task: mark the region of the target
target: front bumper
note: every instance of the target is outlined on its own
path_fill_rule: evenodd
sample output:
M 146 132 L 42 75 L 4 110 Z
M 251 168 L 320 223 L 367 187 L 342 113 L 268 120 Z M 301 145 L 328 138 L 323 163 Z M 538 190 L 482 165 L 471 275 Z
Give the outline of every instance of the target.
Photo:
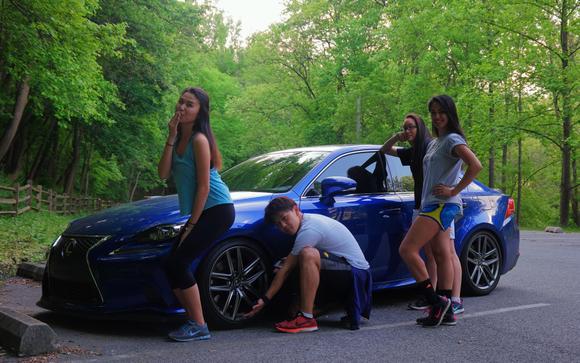
M 45 270 L 42 287 L 42 296 L 37 305 L 49 310 L 79 316 L 118 319 L 129 319 L 133 316 L 141 321 L 147 316 L 156 321 L 160 317 L 182 316 L 183 310 L 177 304 L 162 268 L 164 259 L 170 248 L 154 249 L 141 253 L 118 255 L 111 255 L 103 245 L 103 237 L 89 237 L 67 236 L 52 247 Z

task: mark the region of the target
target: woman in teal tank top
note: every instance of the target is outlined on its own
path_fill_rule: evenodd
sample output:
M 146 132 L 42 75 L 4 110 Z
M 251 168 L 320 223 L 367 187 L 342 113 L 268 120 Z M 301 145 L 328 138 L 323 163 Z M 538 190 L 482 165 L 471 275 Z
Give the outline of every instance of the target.
M 211 336 L 204 318 L 198 286 L 190 268 L 192 262 L 210 246 L 212 242 L 229 229 L 234 222 L 235 212 L 229 191 L 218 172 L 221 167 L 221 156 L 211 129 L 209 112 L 210 108 L 209 97 L 205 91 L 200 88 L 187 88 L 181 95 L 176 106 L 175 113 L 169 122 L 169 134 L 158 167 L 159 176 L 163 179 L 173 177 L 177 189 L 181 215 L 191 215 L 182 230 L 179 240 L 174 245 L 165 265 L 165 269 L 171 286 L 176 297 L 187 313 L 188 321 L 177 330 L 169 333 L 169 338 L 178 341 L 208 340 Z

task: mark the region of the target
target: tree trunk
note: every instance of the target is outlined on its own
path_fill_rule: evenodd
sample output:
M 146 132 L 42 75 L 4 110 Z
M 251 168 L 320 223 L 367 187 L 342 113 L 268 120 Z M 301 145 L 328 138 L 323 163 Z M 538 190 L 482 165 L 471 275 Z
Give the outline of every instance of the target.
M 507 144 L 503 144 L 502 147 L 502 155 L 501 176 L 501 187 L 503 191 L 507 190 L 507 166 L 508 152 L 508 148 Z
M 572 162 L 572 176 L 573 180 L 572 197 L 572 209 L 573 219 L 576 226 L 580 226 L 580 216 L 578 207 L 579 207 L 578 193 L 578 189 L 577 168 L 576 159 L 574 158 Z
M 129 201 L 132 202 L 133 200 L 134 194 L 138 184 L 141 172 L 140 169 L 137 173 L 135 180 L 130 196 Z
M 57 166 L 56 164 L 59 159 L 58 153 L 59 149 L 59 141 L 60 137 L 59 126 L 57 122 L 54 132 L 54 135 L 50 143 L 50 148 L 49 152 L 50 158 L 48 158 L 48 163 L 45 168 L 41 168 L 38 170 L 45 170 L 45 174 L 48 178 L 52 185 L 56 185 L 55 180 Z
M 489 87 L 489 94 L 490 104 L 488 118 L 489 118 L 488 122 L 492 129 L 492 137 L 489 152 L 489 166 L 488 164 L 489 171 L 488 175 L 489 179 L 489 183 L 488 184 L 490 188 L 495 188 L 495 161 L 494 138 L 494 133 L 493 129 L 494 113 L 495 112 L 493 98 L 493 82 L 490 82 Z
M 517 168 L 518 172 L 517 177 L 518 182 L 517 183 L 517 192 L 516 209 L 516 213 L 518 220 L 519 224 L 521 225 L 523 219 L 521 213 L 520 214 L 521 209 L 522 187 L 522 141 L 520 136 L 518 139 L 518 164 Z
M 45 113 L 50 119 L 50 125 L 45 137 L 40 146 L 38 150 L 31 168 L 28 174 L 27 179 L 31 180 L 35 180 L 39 169 L 44 163 L 48 154 L 47 150 L 49 146 L 51 141 L 58 122 L 56 118 L 52 113 L 53 112 L 48 113 L 46 112 L 48 108 L 45 108 Z
M 562 164 L 560 190 L 560 226 L 568 226 L 571 195 L 571 177 L 570 173 L 571 157 L 571 147 L 570 143 L 571 131 L 571 105 L 570 100 L 571 82 L 568 76 L 569 51 L 568 36 L 568 4 L 567 0 L 563 0 L 561 10 L 560 42 L 562 51 L 562 101 L 562 139 L 563 143 L 562 154 Z
M 502 154 L 501 177 L 501 187 L 504 192 L 507 190 L 508 186 L 507 187 L 508 157 L 508 144 L 506 141 L 502 146 Z M 509 119 L 511 100 L 510 94 L 506 90 L 504 101 L 505 99 L 505 120 Z
M 14 138 L 11 146 L 5 158 L 5 170 L 10 180 L 13 181 L 17 180 L 20 175 L 22 167 L 24 156 L 26 154 L 26 150 L 29 143 L 28 136 L 28 125 L 32 116 L 32 112 L 26 112 L 23 116 L 18 130 Z
M 30 79 L 29 77 L 26 77 L 19 86 L 17 98 L 16 103 L 14 108 L 14 112 L 12 120 L 9 126 L 4 134 L 0 143 L 0 161 L 4 158 L 17 132 L 26 106 L 28 102 L 30 89 L 29 83 Z
M 560 202 L 560 226 L 568 226 L 570 206 L 571 194 L 570 172 L 571 156 L 570 147 L 568 139 L 570 135 L 570 119 L 564 119 L 563 128 L 563 132 L 564 142 L 562 154 L 562 168 L 561 172 L 560 195 L 561 193 Z
M 16 181 L 20 174 L 22 167 L 23 155 L 27 145 L 26 127 L 21 127 L 14 140 L 11 147 L 11 151 L 8 155 L 10 156 L 7 161 L 7 166 L 8 178 L 12 181 Z
M 74 124 L 73 135 L 73 143 L 72 158 L 66 173 L 64 188 L 64 193 L 68 194 L 70 195 L 73 190 L 75 177 L 79 162 L 80 158 L 81 141 L 82 135 L 80 121 L 75 120 Z
M 517 188 L 516 211 L 516 215 L 519 223 L 521 226 L 523 220 L 522 216 L 520 212 L 521 210 L 522 188 L 522 140 L 520 135 L 518 138 L 517 171 Z M 521 88 L 518 94 L 517 116 L 518 120 L 521 120 L 522 110 L 522 101 Z
M 490 145 L 489 154 L 489 161 L 488 159 L 489 165 L 489 180 L 488 185 L 490 188 L 494 188 L 495 175 L 494 170 L 495 172 L 495 156 L 494 147 Z
M 361 116 L 361 98 L 359 95 L 356 99 L 356 112 L 355 121 L 356 143 L 360 143 L 362 123 Z
M 82 187 L 81 193 L 85 195 L 86 196 L 88 196 L 89 186 L 89 180 L 90 174 L 91 162 L 93 151 L 93 144 L 89 144 L 88 149 L 86 152 L 86 155 L 81 176 L 81 189 Z

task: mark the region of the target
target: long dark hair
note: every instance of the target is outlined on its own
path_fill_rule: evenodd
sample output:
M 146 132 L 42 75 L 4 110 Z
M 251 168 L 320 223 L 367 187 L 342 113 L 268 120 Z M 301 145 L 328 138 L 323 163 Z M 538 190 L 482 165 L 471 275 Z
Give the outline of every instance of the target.
M 426 150 L 425 143 L 431 140 L 431 135 L 428 130 L 423 120 L 418 114 L 414 113 L 409 113 L 405 115 L 404 119 L 409 118 L 413 120 L 417 128 L 417 132 L 412 146 L 413 153 L 412 157 L 414 162 L 417 162 L 419 166 L 422 166 L 422 161 Z
M 200 108 L 193 126 L 193 134 L 199 132 L 205 135 L 209 143 L 211 158 L 211 166 L 219 170 L 222 168 L 222 158 L 217 145 L 216 140 L 213 134 L 210 123 L 210 103 L 209 96 L 203 89 L 196 87 L 189 87 L 182 92 L 182 96 L 185 92 L 193 94 L 199 102 Z
M 449 133 L 456 133 L 460 135 L 465 139 L 466 139 L 465 135 L 460 125 L 458 116 L 456 106 L 453 100 L 450 96 L 446 95 L 439 95 L 433 97 L 429 100 L 428 105 L 429 112 L 431 112 L 431 108 L 434 102 L 438 103 L 446 114 L 448 119 L 447 128 Z M 432 125 L 432 130 L 434 135 L 439 136 L 438 130 Z

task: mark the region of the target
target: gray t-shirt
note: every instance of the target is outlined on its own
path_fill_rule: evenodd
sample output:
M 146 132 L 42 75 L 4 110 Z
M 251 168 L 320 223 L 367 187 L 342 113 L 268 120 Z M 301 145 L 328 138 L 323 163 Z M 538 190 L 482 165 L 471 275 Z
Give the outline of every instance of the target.
M 303 214 L 303 219 L 295 240 L 291 253 L 293 255 L 298 255 L 303 248 L 308 247 L 313 247 L 331 253 L 340 257 L 344 257 L 351 266 L 360 269 L 368 269 L 369 266 L 359 245 L 349 230 L 341 223 L 331 218 L 322 215 L 314 214 Z
M 461 207 L 462 203 L 461 197 L 458 195 L 451 197 L 434 196 L 432 193 L 432 188 L 438 184 L 443 184 L 452 187 L 457 184 L 457 179 L 461 170 L 462 160 L 457 156 L 453 154 L 454 147 L 458 145 L 466 145 L 466 140 L 460 135 L 455 133 L 451 133 L 441 137 L 433 139 L 429 145 L 423 161 L 423 169 L 424 175 L 421 207 L 431 204 L 447 203 L 456 204 Z

